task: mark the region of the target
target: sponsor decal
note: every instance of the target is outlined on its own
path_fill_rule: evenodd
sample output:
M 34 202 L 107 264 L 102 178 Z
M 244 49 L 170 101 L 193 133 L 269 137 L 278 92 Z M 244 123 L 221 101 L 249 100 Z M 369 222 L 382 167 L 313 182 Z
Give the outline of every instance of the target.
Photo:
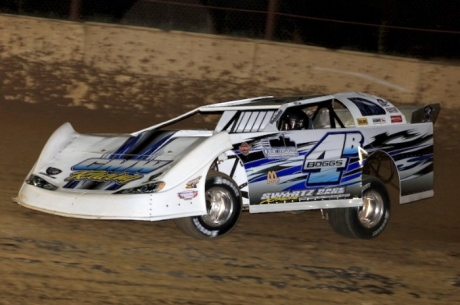
M 288 192 L 290 191 L 282 192 L 268 193 L 264 193 L 261 197 L 260 205 L 261 204 L 267 204 L 279 202 L 284 202 L 288 201 L 293 202 L 298 202 L 301 196 L 306 196 L 309 192 L 313 192 L 314 190 L 309 191 L 305 190 L 306 191 L 296 191 Z
M 127 159 L 90 158 L 75 165 L 70 168 L 74 171 L 64 180 L 69 182 L 82 181 L 90 181 L 102 183 L 105 182 L 114 182 L 119 185 L 122 185 L 141 178 L 146 174 L 162 167 L 171 162 L 172 161 Z
M 316 195 L 330 195 L 341 194 L 345 193 L 345 187 L 337 187 L 335 188 L 328 188 L 318 189 L 316 193 Z
M 276 138 L 269 139 L 260 143 L 262 147 L 262 151 L 264 155 L 267 159 L 286 159 L 296 157 L 298 156 L 298 153 L 296 143 L 283 135 Z
M 277 176 L 276 172 L 274 171 L 269 171 L 267 174 L 267 184 L 275 183 L 279 183 L 280 179 Z
M 247 156 L 250 152 L 252 148 L 252 145 L 246 142 L 244 142 L 240 144 L 239 148 L 238 148 L 242 155 Z
M 335 198 L 333 199 L 346 198 L 351 194 L 345 193 L 346 187 L 335 187 L 333 188 L 323 188 L 306 190 L 296 191 L 288 191 L 269 193 L 265 193 L 261 196 L 260 203 L 261 204 L 282 203 L 291 202 L 310 201 L 328 199 Z
M 386 119 L 384 118 L 373 118 L 372 120 L 373 124 L 386 124 Z
M 286 159 L 296 157 L 298 156 L 297 148 L 295 147 L 285 147 L 281 148 L 269 148 L 263 149 L 264 156 L 268 159 Z
M 196 188 L 201 178 L 201 176 L 198 177 L 191 180 L 186 183 L 186 188 L 188 189 L 192 188 Z
M 389 102 L 385 100 L 381 99 L 377 99 L 377 102 L 383 107 L 389 106 Z
M 402 121 L 402 116 L 398 115 L 399 116 L 391 116 L 391 123 L 402 123 L 403 119 Z
M 105 182 L 114 182 L 118 184 L 125 184 L 132 181 L 139 179 L 143 177 L 143 175 L 139 174 L 124 173 L 120 173 L 105 171 L 100 171 L 89 170 L 85 171 L 80 171 L 71 173 L 71 175 L 64 180 L 67 181 L 82 181 Z
M 48 167 L 46 170 L 46 172 L 41 172 L 39 173 L 53 179 L 55 179 L 57 178 L 52 176 L 57 175 L 61 173 L 62 171 L 59 169 L 51 167 Z
M 186 191 L 183 191 L 178 193 L 178 197 L 185 200 L 190 200 L 194 198 L 198 195 L 198 191 L 190 190 Z
M 104 171 L 120 173 L 134 173 L 145 174 L 149 173 L 166 165 L 172 161 L 152 160 L 120 159 L 95 158 L 91 158 L 77 164 L 72 167 L 72 170 L 79 171 L 92 171 L 90 170 L 99 171 Z
M 62 171 L 59 169 L 51 167 L 48 167 L 46 170 L 46 174 L 49 175 L 56 175 L 61 173 Z
M 357 122 L 358 126 L 364 126 L 368 125 L 368 121 L 367 118 L 357 118 Z
M 395 107 L 389 107 L 385 109 L 387 110 L 386 111 L 390 113 L 397 113 L 400 111 Z
M 340 158 L 342 159 L 325 160 L 309 161 L 305 163 L 305 168 L 303 169 L 307 169 L 309 170 L 326 168 L 330 167 L 335 168 L 341 168 L 345 167 L 347 159 L 345 158 Z
M 355 159 L 359 157 L 359 150 L 363 143 L 364 139 L 363 135 L 359 132 L 354 131 L 352 132 L 347 132 L 327 133 L 305 156 L 303 167 L 303 171 L 309 173 L 306 180 L 306 186 L 319 185 L 317 184 L 328 185 L 336 185 L 340 184 L 343 171 L 345 170 L 350 158 L 354 158 Z

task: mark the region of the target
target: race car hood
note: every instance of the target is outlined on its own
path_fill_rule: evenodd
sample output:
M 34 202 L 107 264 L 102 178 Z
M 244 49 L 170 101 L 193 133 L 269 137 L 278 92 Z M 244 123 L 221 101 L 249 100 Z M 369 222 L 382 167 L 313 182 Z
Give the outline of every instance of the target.
M 70 124 L 66 123 L 57 130 L 49 140 L 31 173 L 37 175 L 62 191 L 75 191 L 79 190 L 108 191 L 115 191 L 127 187 L 135 187 L 163 175 L 172 168 L 188 153 L 212 135 L 212 131 L 189 130 L 181 131 L 149 130 L 136 135 L 94 135 L 80 134 L 74 131 Z

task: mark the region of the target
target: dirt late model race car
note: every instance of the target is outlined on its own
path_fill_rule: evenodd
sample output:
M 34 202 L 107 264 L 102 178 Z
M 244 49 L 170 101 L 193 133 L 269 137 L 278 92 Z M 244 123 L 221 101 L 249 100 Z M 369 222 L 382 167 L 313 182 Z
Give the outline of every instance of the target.
M 330 95 L 281 97 L 261 97 L 202 106 L 176 118 L 130 134 L 102 135 L 77 133 L 68 122 L 58 128 L 50 138 L 23 184 L 15 201 L 23 206 L 44 212 L 71 217 L 94 219 L 115 219 L 156 221 L 172 219 L 183 232 L 197 238 L 208 239 L 221 237 L 230 232 L 237 224 L 243 211 L 255 213 L 320 210 L 326 215 L 333 229 L 344 236 L 367 239 L 377 236 L 386 227 L 390 212 L 390 199 L 386 186 L 392 178 L 399 190 L 399 203 L 406 203 L 433 196 L 433 126 L 440 109 L 439 104 L 398 108 L 385 99 L 364 93 L 348 92 Z M 211 129 L 176 130 L 170 127 L 201 114 L 218 119 Z

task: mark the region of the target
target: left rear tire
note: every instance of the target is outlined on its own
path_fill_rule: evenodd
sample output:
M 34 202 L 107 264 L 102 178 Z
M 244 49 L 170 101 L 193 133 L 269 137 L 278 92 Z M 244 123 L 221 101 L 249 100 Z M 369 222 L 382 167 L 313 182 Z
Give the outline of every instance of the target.
M 210 171 L 207 176 L 206 180 L 205 191 L 207 214 L 203 215 L 176 219 L 174 221 L 177 227 L 186 234 L 198 239 L 214 239 L 223 237 L 232 231 L 236 226 L 240 218 L 242 211 L 242 200 L 240 191 L 235 182 L 229 176 L 219 172 L 214 171 Z
M 382 233 L 387 225 L 390 214 L 390 198 L 385 186 L 382 181 L 374 177 L 368 176 L 363 176 L 362 184 L 363 188 L 363 206 L 347 208 L 337 208 L 328 210 L 328 214 L 329 222 L 334 231 L 342 235 L 349 237 L 363 239 L 371 239 Z

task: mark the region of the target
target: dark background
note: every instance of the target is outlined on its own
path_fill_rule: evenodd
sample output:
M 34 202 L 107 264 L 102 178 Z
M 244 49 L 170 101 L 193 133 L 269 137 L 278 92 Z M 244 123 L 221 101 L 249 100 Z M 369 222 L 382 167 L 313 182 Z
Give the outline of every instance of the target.
M 390 0 L 353 0 L 349 1 L 337 0 L 206 0 L 25 0 L 3 0 L 0 4 L 0 13 L 19 14 L 50 18 L 117 23 L 160 28 L 167 30 L 182 30 L 262 39 L 318 46 L 334 49 L 344 49 L 425 59 L 438 59 L 456 60 L 460 59 L 460 0 L 406 0 L 402 1 Z

